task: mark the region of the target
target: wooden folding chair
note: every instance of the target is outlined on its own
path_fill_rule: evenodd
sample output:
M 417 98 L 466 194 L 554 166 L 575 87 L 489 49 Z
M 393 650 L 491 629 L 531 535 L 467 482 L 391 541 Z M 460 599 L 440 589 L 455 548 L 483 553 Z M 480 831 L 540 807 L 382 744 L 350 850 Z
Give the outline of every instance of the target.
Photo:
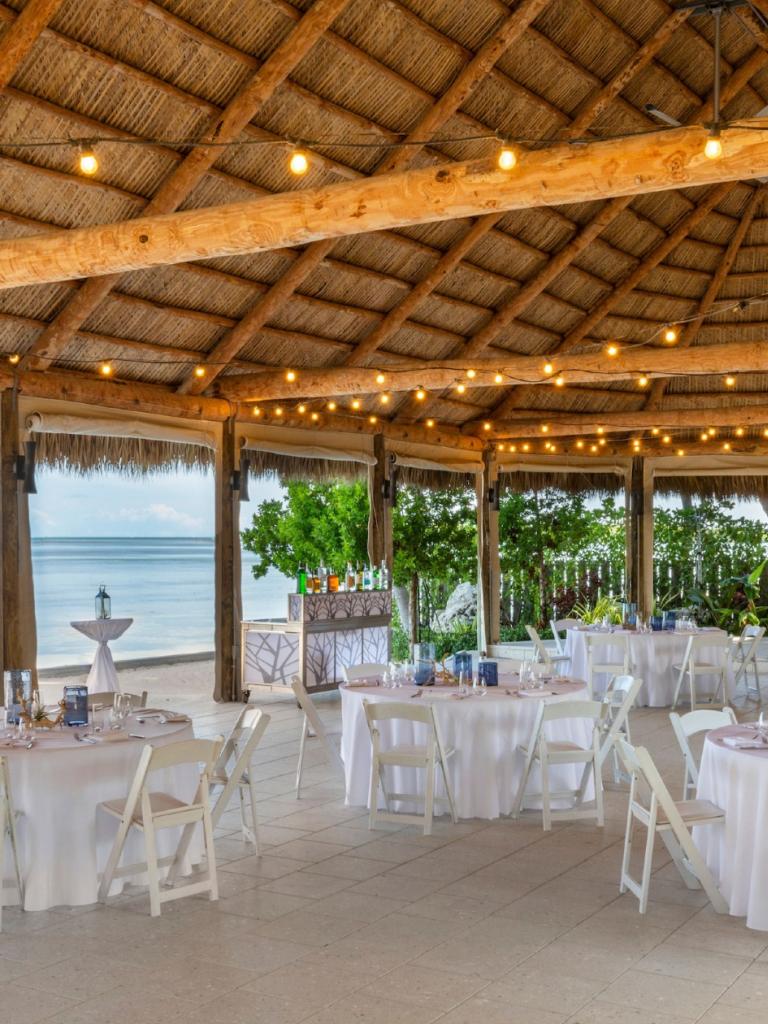
M 630 891 L 639 899 L 639 913 L 646 913 L 649 894 L 655 836 L 660 835 L 682 878 L 689 890 L 703 887 L 716 913 L 728 913 L 728 907 L 700 853 L 694 843 L 689 829 L 695 826 L 709 826 L 725 823 L 725 811 L 708 801 L 698 800 L 674 802 L 647 749 L 633 746 L 620 738 L 617 742 L 620 756 L 631 779 L 620 884 L 620 892 Z M 630 864 L 634 829 L 636 820 L 647 829 L 642 873 L 639 881 L 630 876 Z
M 327 729 L 322 720 L 312 699 L 298 676 L 294 676 L 291 685 L 297 701 L 303 713 L 303 719 L 296 779 L 296 797 L 300 799 L 300 792 L 306 744 L 308 738 L 313 735 L 320 741 L 328 761 L 340 774 L 344 779 L 344 768 L 338 744 L 340 740 L 340 732 Z
M 684 761 L 683 800 L 688 800 L 690 791 L 695 791 L 698 784 L 699 766 L 688 741 L 692 736 L 715 729 L 737 724 L 737 720 L 732 708 L 728 707 L 721 710 L 711 709 L 701 709 L 682 715 L 672 712 L 668 716 L 682 753 Z
M 532 735 L 528 745 L 517 748 L 525 757 L 525 767 L 513 807 L 512 817 L 519 818 L 527 796 L 542 801 L 543 830 L 550 831 L 553 820 L 578 820 L 594 818 L 601 827 L 604 823 L 602 779 L 599 768 L 601 721 L 604 711 L 602 702 L 573 700 L 548 703 L 542 700 L 539 705 Z M 550 740 L 545 734 L 547 723 L 567 719 L 589 719 L 593 722 L 591 746 L 583 748 L 574 742 Z M 551 792 L 549 782 L 551 766 L 581 764 L 583 769 L 579 787 L 575 790 Z M 526 787 L 535 762 L 540 766 L 542 789 L 540 794 L 525 794 Z M 594 776 L 595 809 L 583 806 L 590 773 Z M 572 808 L 554 811 L 550 808 L 552 800 L 573 800 Z
M 447 773 L 446 762 L 455 752 L 444 745 L 432 706 L 422 703 L 382 701 L 378 702 L 364 701 L 365 712 L 372 742 L 372 759 L 369 801 L 369 828 L 374 829 L 378 820 L 402 823 L 423 824 L 424 835 L 431 834 L 435 800 L 446 800 L 452 819 L 455 824 L 457 819 L 451 784 Z M 424 811 L 422 815 L 391 811 L 391 802 L 416 802 L 421 799 L 419 794 L 391 792 L 386 785 L 385 769 L 388 765 L 425 770 Z M 377 723 L 402 721 L 421 724 L 427 732 L 423 743 L 382 746 L 380 730 Z M 435 773 L 437 767 L 441 770 L 447 797 L 435 797 L 434 791 Z M 378 811 L 378 789 L 380 785 L 384 796 L 386 812 Z
M 209 782 L 213 767 L 221 751 L 224 740 L 220 735 L 213 740 L 194 739 L 181 741 L 156 748 L 148 745 L 144 748 L 127 798 L 104 802 L 97 806 L 119 820 L 118 831 L 101 880 L 98 895 L 99 902 L 106 902 L 113 879 L 148 872 L 151 916 L 159 916 L 161 903 L 208 891 L 211 900 L 218 899 L 213 829 L 209 799 Z M 178 852 L 172 857 L 158 860 L 156 832 L 161 829 L 193 826 L 202 824 L 207 862 L 207 870 L 202 878 L 178 887 L 160 891 L 160 867 L 178 860 Z M 149 791 L 149 777 L 153 772 L 191 763 L 202 765 L 195 797 L 188 803 L 167 793 Z M 118 867 L 130 828 L 136 828 L 144 834 L 146 862 Z
M 21 869 L 16 828 L 17 811 L 15 812 L 12 794 L 9 762 L 7 758 L 0 756 L 0 931 L 2 931 L 3 890 L 5 875 L 5 860 L 6 838 L 9 842 L 14 864 L 16 888 L 18 892 L 20 907 L 24 909 L 25 898 L 24 885 Z
M 601 723 L 601 742 L 599 758 L 599 766 L 601 770 L 609 756 L 613 757 L 613 781 L 617 784 L 622 781 L 621 763 L 616 748 L 616 740 L 621 737 L 631 742 L 629 714 L 634 705 L 643 680 L 629 675 L 623 675 L 612 678 L 603 698 L 604 713 Z

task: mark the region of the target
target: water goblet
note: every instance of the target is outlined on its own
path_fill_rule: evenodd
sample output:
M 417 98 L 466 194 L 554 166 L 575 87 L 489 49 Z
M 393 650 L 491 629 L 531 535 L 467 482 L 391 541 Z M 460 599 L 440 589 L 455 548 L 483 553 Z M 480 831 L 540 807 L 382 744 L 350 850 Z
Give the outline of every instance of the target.
M 485 677 L 478 674 L 473 679 L 473 692 L 479 696 L 485 696 L 487 693 L 487 685 Z

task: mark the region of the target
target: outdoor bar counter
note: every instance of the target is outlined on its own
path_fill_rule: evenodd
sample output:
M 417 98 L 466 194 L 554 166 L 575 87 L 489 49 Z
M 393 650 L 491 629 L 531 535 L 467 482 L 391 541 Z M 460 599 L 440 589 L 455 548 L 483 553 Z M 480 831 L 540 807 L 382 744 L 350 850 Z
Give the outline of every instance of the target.
M 364 663 L 388 663 L 390 650 L 391 591 L 372 591 L 288 595 L 288 620 L 254 620 L 241 622 L 241 676 L 244 689 L 263 687 L 289 687 L 293 676 L 299 675 L 308 691 L 315 692 L 336 688 L 344 679 L 343 668 Z

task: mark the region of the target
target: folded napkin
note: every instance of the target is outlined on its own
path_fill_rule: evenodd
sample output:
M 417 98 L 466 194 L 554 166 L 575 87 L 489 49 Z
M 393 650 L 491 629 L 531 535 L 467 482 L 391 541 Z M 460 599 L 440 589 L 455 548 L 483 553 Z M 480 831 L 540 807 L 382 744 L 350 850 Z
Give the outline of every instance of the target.
M 761 739 L 757 739 L 745 736 L 727 736 L 722 738 L 722 743 L 726 746 L 733 749 L 759 749 L 768 750 L 768 744 Z
M 380 683 L 378 679 L 369 679 L 365 680 L 360 680 L 347 682 L 343 685 L 348 689 L 353 688 L 367 688 L 380 686 Z

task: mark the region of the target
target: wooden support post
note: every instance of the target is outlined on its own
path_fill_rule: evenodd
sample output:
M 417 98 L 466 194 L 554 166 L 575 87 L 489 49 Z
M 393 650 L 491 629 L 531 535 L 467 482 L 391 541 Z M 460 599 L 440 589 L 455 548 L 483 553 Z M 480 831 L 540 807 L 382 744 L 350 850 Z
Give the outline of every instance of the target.
M 476 487 L 477 497 L 478 592 L 478 649 L 486 652 L 491 644 L 498 643 L 500 627 L 500 577 L 498 515 L 489 499 L 491 490 L 498 487 L 498 472 L 493 453 L 487 450 L 483 457 L 484 466 L 482 474 L 478 474 Z
M 626 536 L 627 569 L 626 573 L 628 599 L 637 604 L 638 616 L 649 617 L 653 610 L 653 485 L 652 474 L 643 457 L 635 457 L 632 461 L 631 473 L 626 498 L 627 519 Z
M 21 493 L 21 484 L 16 478 L 16 457 L 20 450 L 20 442 L 16 401 L 13 391 L 4 391 L 0 397 L 0 449 L 1 453 L 0 476 L 0 538 L 1 542 L 0 561 L 2 612 L 2 665 L 4 669 L 31 668 L 36 681 L 36 632 L 27 497 Z
M 221 444 L 216 456 L 215 481 L 215 681 L 214 699 L 218 701 L 235 701 L 241 698 L 239 675 L 238 645 L 240 609 L 239 509 L 238 492 L 233 489 L 233 475 L 238 467 L 239 453 L 236 449 L 235 422 L 231 418 L 223 426 Z
M 368 538 L 368 555 L 371 566 L 380 565 L 382 560 L 386 560 L 390 575 L 392 572 L 392 507 L 390 501 L 384 499 L 384 484 L 388 477 L 389 469 L 387 465 L 388 456 L 385 439 L 382 434 L 376 434 L 373 440 L 373 446 L 376 463 L 369 467 L 369 515 Z

